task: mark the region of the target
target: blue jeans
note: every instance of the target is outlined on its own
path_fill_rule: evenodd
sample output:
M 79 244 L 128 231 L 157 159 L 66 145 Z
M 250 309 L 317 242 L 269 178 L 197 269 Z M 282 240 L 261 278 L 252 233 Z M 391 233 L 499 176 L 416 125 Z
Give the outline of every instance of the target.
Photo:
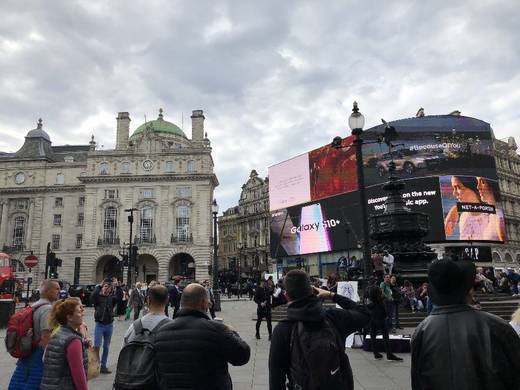
M 102 338 L 103 340 L 103 350 L 101 358 L 101 368 L 107 368 L 107 364 L 109 349 L 110 344 L 113 331 L 113 323 L 107 324 L 103 324 L 96 321 L 94 340 L 94 346 L 100 349 Z

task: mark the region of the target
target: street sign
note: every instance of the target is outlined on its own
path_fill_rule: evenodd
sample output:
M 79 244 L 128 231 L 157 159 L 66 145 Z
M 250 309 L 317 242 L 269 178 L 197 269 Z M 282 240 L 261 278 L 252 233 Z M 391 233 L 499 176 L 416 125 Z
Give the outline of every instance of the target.
M 34 255 L 29 255 L 24 259 L 24 263 L 28 268 L 32 268 L 35 267 L 38 263 L 38 257 Z

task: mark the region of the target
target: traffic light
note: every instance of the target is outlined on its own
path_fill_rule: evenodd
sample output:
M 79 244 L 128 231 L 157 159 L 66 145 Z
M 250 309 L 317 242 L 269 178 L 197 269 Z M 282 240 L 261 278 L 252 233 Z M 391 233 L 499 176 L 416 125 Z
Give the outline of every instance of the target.
M 51 252 L 47 254 L 47 263 L 49 267 L 54 267 L 56 260 L 56 254 L 53 252 Z
M 61 267 L 62 265 L 62 259 L 58 258 L 55 258 L 54 266 L 57 267 Z
M 208 274 L 211 275 L 213 274 L 213 266 L 214 265 L 210 264 L 208 266 Z

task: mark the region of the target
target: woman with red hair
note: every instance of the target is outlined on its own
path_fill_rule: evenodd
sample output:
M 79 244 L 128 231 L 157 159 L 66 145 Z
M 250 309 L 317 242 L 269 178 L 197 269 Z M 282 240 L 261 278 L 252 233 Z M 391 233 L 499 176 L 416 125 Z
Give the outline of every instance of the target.
M 62 390 L 84 390 L 88 389 L 86 372 L 88 371 L 88 356 L 80 329 L 83 323 L 83 308 L 79 300 L 74 298 L 69 298 L 55 303 L 50 313 L 49 323 L 56 327 L 54 332 L 50 339 L 45 352 L 44 359 L 44 364 L 43 377 L 40 389 L 45 390 L 57 389 Z

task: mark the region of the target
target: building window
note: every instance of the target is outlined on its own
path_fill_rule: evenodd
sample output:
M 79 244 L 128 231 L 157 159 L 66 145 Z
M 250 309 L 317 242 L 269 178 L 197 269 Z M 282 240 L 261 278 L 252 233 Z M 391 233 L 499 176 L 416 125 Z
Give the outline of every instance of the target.
M 61 219 L 61 214 L 54 214 L 53 220 L 53 224 L 56 225 L 60 226 L 61 224 L 62 217 Z
M 82 246 L 82 234 L 77 234 L 76 237 L 76 248 L 81 248 Z
M 64 159 L 65 162 L 68 163 L 73 163 L 74 161 L 74 157 L 72 156 L 65 156 Z
M 191 196 L 191 187 L 189 186 L 179 186 L 181 187 L 177 187 L 176 191 L 177 195 L 177 197 L 184 198 L 192 197 Z
M 85 198 L 86 197 L 82 196 L 78 198 L 80 199 L 79 200 L 78 205 L 80 206 L 84 206 L 85 202 Z
M 29 201 L 26 199 L 17 199 L 14 204 L 14 208 L 18 210 L 23 210 L 28 209 Z
M 140 192 L 140 198 L 143 199 L 153 198 L 153 189 L 152 189 L 146 188 L 148 189 L 141 189 Z
M 82 212 L 80 213 L 78 213 L 77 224 L 79 226 L 83 226 L 84 222 L 84 213 Z
M 99 171 L 100 175 L 107 175 L 109 174 L 108 169 L 108 164 L 109 163 L 103 162 L 99 165 Z
M 189 211 L 189 207 L 184 205 L 180 206 L 177 206 L 176 211 L 176 223 L 177 241 L 188 241 L 189 235 L 189 228 L 190 222 Z
M 56 250 L 60 249 L 60 242 L 61 236 L 58 234 L 54 234 L 53 233 L 52 238 L 51 248 Z
M 61 173 L 60 173 L 56 175 L 56 184 L 59 185 L 63 185 L 65 180 L 65 176 Z
M 105 190 L 105 199 L 114 199 L 119 198 L 118 194 L 118 190 L 111 189 L 109 190 Z
M 104 218 L 104 229 L 103 240 L 105 244 L 113 244 L 116 242 L 117 226 L 117 209 L 114 207 L 109 207 L 105 209 Z
M 187 163 L 187 172 L 195 172 L 195 161 L 191 160 L 190 159 Z
M 55 207 L 63 207 L 63 199 L 62 197 L 59 197 L 55 198 L 54 208 Z
M 147 242 L 149 243 L 153 242 L 153 208 L 149 206 L 145 206 L 141 211 L 140 216 L 140 237 L 143 242 Z
M 123 162 L 122 164 L 122 168 L 121 172 L 124 174 L 129 174 L 130 172 L 130 163 L 128 162 Z
M 169 173 L 174 172 L 174 165 L 173 161 L 167 161 L 166 164 L 165 171 Z
M 13 246 L 18 248 L 23 247 L 24 243 L 25 235 L 25 217 L 23 216 L 18 216 L 14 218 L 13 243 Z

